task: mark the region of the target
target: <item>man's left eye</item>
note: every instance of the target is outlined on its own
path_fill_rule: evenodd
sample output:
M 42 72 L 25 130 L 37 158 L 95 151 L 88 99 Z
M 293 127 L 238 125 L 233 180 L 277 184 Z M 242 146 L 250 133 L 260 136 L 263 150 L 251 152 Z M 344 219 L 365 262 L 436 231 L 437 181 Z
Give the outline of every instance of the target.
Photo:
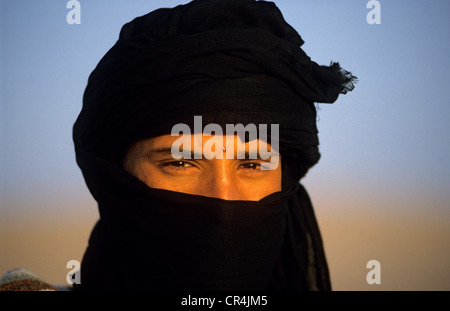
M 252 163 L 245 163 L 240 165 L 240 167 L 247 169 L 250 169 L 257 170 L 261 169 L 261 165 L 259 163 L 255 163 L 251 162 Z

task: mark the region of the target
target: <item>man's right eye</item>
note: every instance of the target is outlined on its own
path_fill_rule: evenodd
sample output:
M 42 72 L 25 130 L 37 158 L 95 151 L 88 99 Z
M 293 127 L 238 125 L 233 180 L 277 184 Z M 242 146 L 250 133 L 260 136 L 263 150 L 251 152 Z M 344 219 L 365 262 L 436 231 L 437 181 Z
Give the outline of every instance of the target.
M 192 165 L 185 161 L 173 161 L 163 164 L 166 166 L 171 166 L 179 168 L 185 167 L 189 167 L 192 166 Z
M 169 161 L 159 164 L 160 168 L 166 173 L 173 175 L 179 176 L 180 175 L 191 175 L 195 173 L 196 171 L 195 169 L 196 165 L 187 161 L 179 160 L 175 160 L 177 161 L 171 160 L 173 161 Z
M 162 163 L 161 166 L 165 167 L 174 168 L 186 168 L 193 167 L 194 165 L 186 161 L 178 160 L 176 161 L 170 161 Z

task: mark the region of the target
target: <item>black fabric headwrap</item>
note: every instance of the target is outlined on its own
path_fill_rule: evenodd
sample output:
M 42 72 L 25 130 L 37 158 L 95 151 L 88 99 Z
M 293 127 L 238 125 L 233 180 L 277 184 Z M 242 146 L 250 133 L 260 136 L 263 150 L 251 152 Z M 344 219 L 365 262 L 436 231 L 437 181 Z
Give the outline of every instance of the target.
M 90 76 L 83 100 L 83 108 L 74 126 L 73 135 L 77 160 L 89 188 L 99 205 L 100 219 L 93 231 L 81 268 L 83 283 L 75 289 L 134 289 L 269 290 L 330 290 L 331 286 L 320 233 L 308 195 L 298 181 L 319 159 L 315 102 L 332 103 L 341 95 L 353 89 L 355 77 L 335 63 L 320 67 L 301 50 L 302 40 L 295 30 L 285 22 L 278 8 L 271 2 L 247 0 L 198 0 L 170 9 L 158 9 L 123 26 L 118 41 L 102 59 Z M 283 175 L 283 190 L 256 202 L 222 200 L 150 188 L 112 162 L 111 158 L 120 158 L 132 142 L 169 133 L 176 123 L 192 125 L 194 115 L 201 115 L 205 124 L 279 124 Z

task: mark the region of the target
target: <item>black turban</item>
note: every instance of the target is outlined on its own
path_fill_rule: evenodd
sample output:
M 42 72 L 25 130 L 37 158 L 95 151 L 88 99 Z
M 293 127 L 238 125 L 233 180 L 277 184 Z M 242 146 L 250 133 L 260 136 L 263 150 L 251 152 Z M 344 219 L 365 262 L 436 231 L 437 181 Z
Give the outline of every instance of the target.
M 320 233 L 308 195 L 298 181 L 319 159 L 315 103 L 334 103 L 340 95 L 352 90 L 356 78 L 337 63 L 321 66 L 311 60 L 300 47 L 304 43 L 298 33 L 284 21 L 282 14 L 273 2 L 246 0 L 195 0 L 187 4 L 168 9 L 159 9 L 125 24 L 115 45 L 109 50 L 90 75 L 83 99 L 83 108 L 74 126 L 73 135 L 77 160 L 89 188 L 99 205 L 100 219 L 93 231 L 82 264 L 82 283 L 79 289 L 185 289 L 330 290 L 331 286 Z M 230 124 L 279 124 L 279 141 L 283 164 L 283 190 L 256 202 L 222 200 L 150 188 L 121 168 L 120 159 L 132 142 L 170 133 L 173 126 L 180 123 L 192 125 L 195 115 L 202 115 L 203 123 Z

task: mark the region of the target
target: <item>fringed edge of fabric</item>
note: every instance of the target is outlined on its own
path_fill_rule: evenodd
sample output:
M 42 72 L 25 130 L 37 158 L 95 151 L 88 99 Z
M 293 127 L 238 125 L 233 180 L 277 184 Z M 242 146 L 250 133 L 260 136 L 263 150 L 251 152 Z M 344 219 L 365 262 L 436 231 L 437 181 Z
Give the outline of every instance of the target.
M 345 94 L 354 90 L 355 84 L 358 80 L 357 76 L 353 75 L 351 72 L 344 69 L 340 66 L 339 62 L 331 62 L 329 67 L 332 71 L 337 73 L 339 76 L 339 80 L 341 80 L 336 82 L 340 85 L 340 94 Z

